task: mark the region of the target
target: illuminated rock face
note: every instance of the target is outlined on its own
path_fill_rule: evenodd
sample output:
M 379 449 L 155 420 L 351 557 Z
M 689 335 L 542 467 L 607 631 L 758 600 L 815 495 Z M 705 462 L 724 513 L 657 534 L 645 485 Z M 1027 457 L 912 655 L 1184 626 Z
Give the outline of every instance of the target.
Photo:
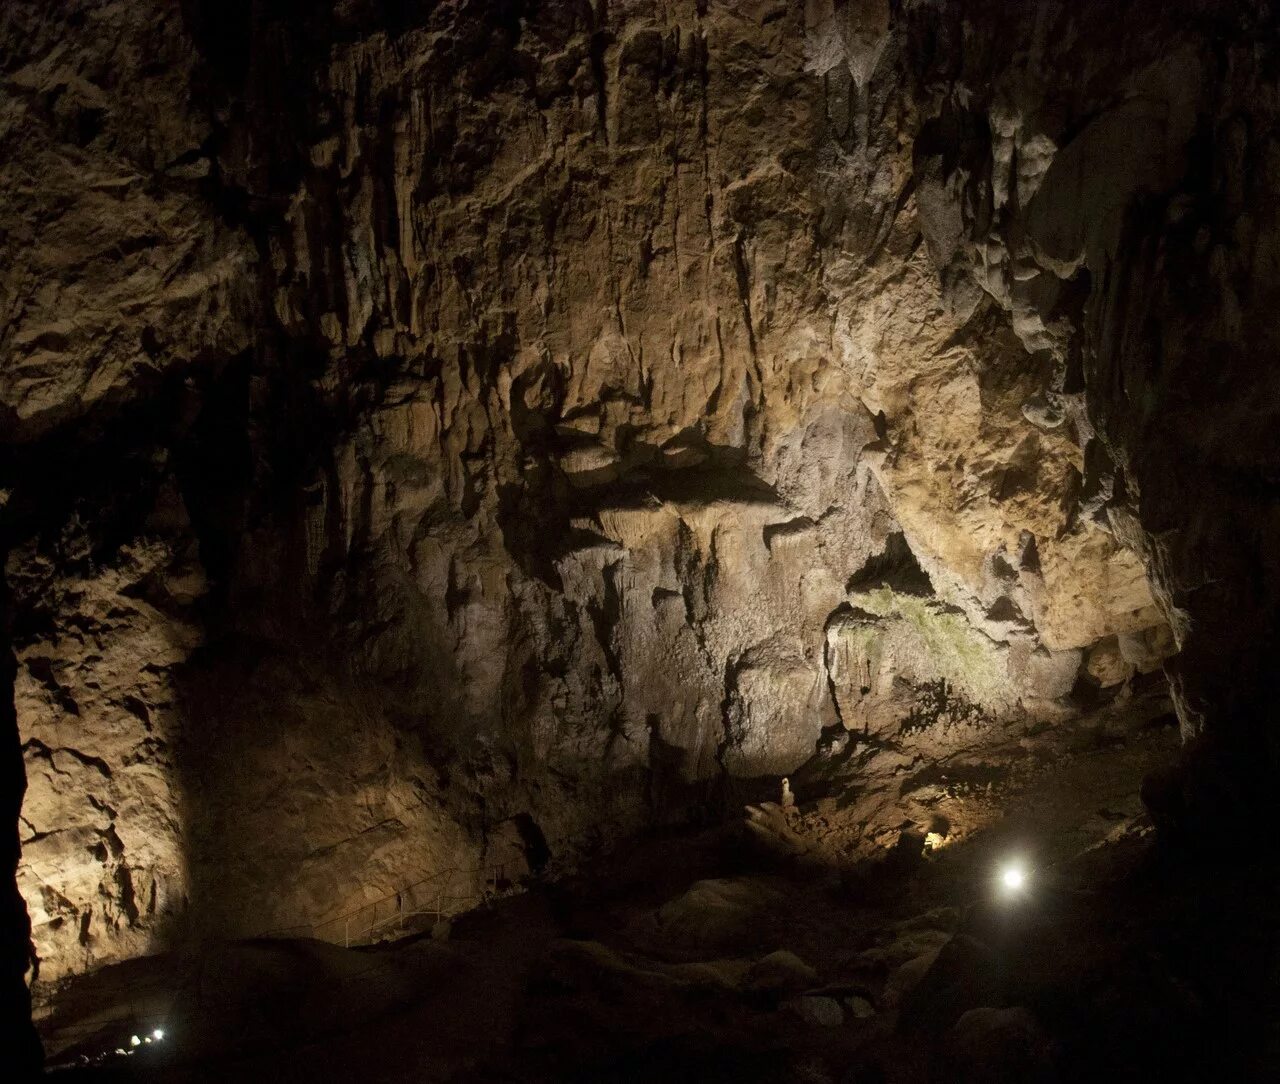
M 1080 4 L 1004 5 L 648 2 L 506 6 L 457 1 L 397 21 L 372 4 L 339 4 L 301 20 L 165 5 L 6 14 L 7 68 L 0 221 L 12 252 L 0 279 L 8 324 L 0 364 L 0 407 L 8 420 L 4 515 L 17 664 L 16 699 L 29 780 L 21 877 L 46 978 L 154 948 L 191 930 L 243 933 L 321 921 L 445 867 L 479 868 L 518 815 L 536 825 L 558 863 L 648 824 L 677 822 L 769 788 L 843 733 L 880 738 L 945 717 L 971 727 L 1069 719 L 1081 690 L 1111 692 L 1170 653 L 1169 614 L 1184 642 L 1180 705 L 1191 730 L 1237 696 L 1203 646 L 1255 582 L 1242 621 L 1275 613 L 1263 499 L 1225 479 L 1265 475 L 1273 398 L 1245 390 L 1270 330 L 1242 318 L 1269 271 L 1268 145 L 1231 112 L 1256 78 L 1242 53 L 1225 84 L 1204 43 L 1157 19 L 1101 42 Z M 1213 435 L 1205 432 L 1189 372 L 1207 350 L 1222 356 Z M 1187 147 L 1198 117 L 1218 115 L 1203 179 Z M 1198 574 L 1242 532 L 1250 555 Z M 1161 285 L 1182 266 L 1201 289 Z
M 1017 10 L 993 3 L 915 12 L 914 26 L 941 47 L 915 54 L 915 75 L 933 103 L 915 146 L 925 229 L 935 259 L 961 295 L 975 283 L 999 301 L 1024 345 L 1055 359 L 1043 399 L 1055 414 L 1074 419 L 1084 450 L 1079 510 L 1142 553 L 1180 649 L 1169 670 L 1180 719 L 1197 752 L 1181 779 L 1150 793 L 1165 827 L 1221 826 L 1242 815 L 1277 763 L 1269 678 L 1277 646 L 1275 475 L 1278 396 L 1271 300 L 1276 290 L 1275 140 L 1274 13 L 1248 4 L 1122 5 L 1109 20 L 1105 43 L 1089 31 L 1089 8 L 1051 3 Z M 964 39 L 990 45 L 953 53 L 941 44 Z M 1144 649 L 1122 636 L 1114 649 Z

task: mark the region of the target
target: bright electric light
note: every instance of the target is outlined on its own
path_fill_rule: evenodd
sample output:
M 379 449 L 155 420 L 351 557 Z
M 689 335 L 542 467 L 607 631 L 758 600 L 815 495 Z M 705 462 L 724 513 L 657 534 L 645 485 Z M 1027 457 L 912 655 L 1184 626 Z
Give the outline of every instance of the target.
M 160 1028 L 156 1028 L 152 1033 L 152 1037 L 157 1041 L 163 1040 L 165 1034 L 164 1030 Z
M 1012 864 L 1004 868 L 1001 874 L 1001 884 L 1008 893 L 1016 893 L 1024 887 L 1026 882 L 1026 873 L 1020 865 Z
M 141 1045 L 141 1041 L 140 1037 L 135 1034 L 131 1036 L 130 1041 L 130 1046 L 135 1047 Z

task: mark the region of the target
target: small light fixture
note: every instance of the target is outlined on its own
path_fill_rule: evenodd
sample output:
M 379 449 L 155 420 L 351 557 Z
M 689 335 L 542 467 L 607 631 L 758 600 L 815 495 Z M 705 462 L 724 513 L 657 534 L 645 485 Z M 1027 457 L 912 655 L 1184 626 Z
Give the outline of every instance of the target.
M 155 1028 L 152 1034 L 152 1037 L 156 1042 L 164 1040 L 165 1033 L 162 1028 Z
M 1000 872 L 1000 885 L 1005 895 L 1010 896 L 1018 894 L 1026 887 L 1027 875 L 1023 866 L 1017 862 L 1012 862 L 1005 865 Z
M 135 1034 L 130 1037 L 130 1043 L 131 1047 L 137 1047 L 141 1045 L 142 1039 L 137 1035 Z

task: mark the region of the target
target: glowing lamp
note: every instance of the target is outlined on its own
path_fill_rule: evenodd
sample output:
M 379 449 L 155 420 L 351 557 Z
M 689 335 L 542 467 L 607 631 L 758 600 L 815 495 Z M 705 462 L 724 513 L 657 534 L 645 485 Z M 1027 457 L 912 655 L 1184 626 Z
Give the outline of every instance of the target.
M 159 1041 L 163 1040 L 165 1034 L 164 1030 L 160 1028 L 156 1028 L 152 1033 L 152 1037 L 155 1041 Z
M 137 1047 L 141 1045 L 141 1040 L 139 1036 L 135 1034 L 130 1037 L 130 1043 L 131 1047 Z
M 1020 864 L 1012 863 L 1005 866 L 1000 872 L 1000 884 L 1006 895 L 1013 895 L 1019 893 L 1025 887 L 1027 878 L 1025 870 Z

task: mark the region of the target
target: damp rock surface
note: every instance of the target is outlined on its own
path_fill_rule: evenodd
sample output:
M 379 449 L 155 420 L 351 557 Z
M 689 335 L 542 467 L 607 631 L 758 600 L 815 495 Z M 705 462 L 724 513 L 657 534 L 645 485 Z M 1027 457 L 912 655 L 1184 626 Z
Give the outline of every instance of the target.
M 44 983 L 199 938 L 304 930 L 322 937 L 432 879 L 436 910 L 459 911 L 529 875 L 561 876 L 626 838 L 777 801 L 784 775 L 808 808 L 763 814 L 757 836 L 785 852 L 867 855 L 898 846 L 904 862 L 999 819 L 999 787 L 1046 787 L 1069 752 L 1132 738 L 1163 714 L 1160 669 L 1169 657 L 1182 730 L 1220 742 L 1222 773 L 1268 763 L 1275 742 L 1261 723 L 1280 594 L 1274 566 L 1274 321 L 1274 27 L 1264 5 L 1066 3 L 710 2 L 379 5 L 40 4 L 19 0 L 0 14 L 0 314 L 0 517 L 17 717 L 27 775 L 19 873 Z M 716 924 L 667 901 L 669 928 L 731 948 L 739 901 L 711 882 Z M 1194 818 L 1214 787 L 1174 783 L 1168 818 Z

